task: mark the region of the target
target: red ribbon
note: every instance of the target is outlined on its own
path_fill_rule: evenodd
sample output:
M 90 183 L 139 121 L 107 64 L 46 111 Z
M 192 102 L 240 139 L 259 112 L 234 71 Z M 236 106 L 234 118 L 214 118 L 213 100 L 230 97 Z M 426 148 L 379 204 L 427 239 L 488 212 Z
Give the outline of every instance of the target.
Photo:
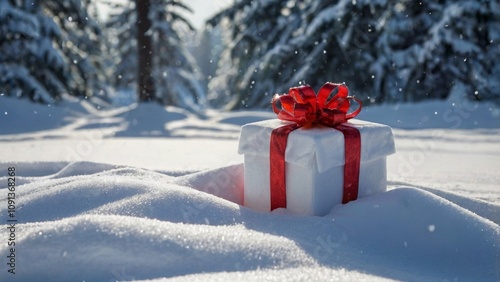
M 280 120 L 293 121 L 294 123 L 277 128 L 272 131 L 270 143 L 270 170 L 271 210 L 286 207 L 286 176 L 285 153 L 288 136 L 292 131 L 301 127 L 311 127 L 319 124 L 337 129 L 343 133 L 345 141 L 345 163 L 344 167 L 343 204 L 353 200 L 357 199 L 359 179 L 361 141 L 359 132 L 356 128 L 343 125 L 341 124 L 358 115 L 362 107 L 362 102 L 353 97 L 348 96 L 348 89 L 345 84 L 335 84 L 329 82 L 322 86 L 317 95 L 309 85 L 291 88 L 288 94 L 274 96 L 272 103 L 273 109 Z M 350 106 L 350 99 L 354 100 L 360 105 L 354 112 L 348 113 Z M 276 105 L 281 102 L 281 109 Z

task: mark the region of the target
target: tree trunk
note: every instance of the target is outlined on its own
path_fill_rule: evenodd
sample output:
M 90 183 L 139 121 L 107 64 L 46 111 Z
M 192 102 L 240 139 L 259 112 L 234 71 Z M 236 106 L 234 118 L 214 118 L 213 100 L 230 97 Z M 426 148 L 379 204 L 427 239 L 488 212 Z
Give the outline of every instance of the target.
M 150 5 L 150 0 L 136 0 L 137 23 L 137 31 L 136 38 L 137 36 L 138 58 L 138 94 L 140 102 L 146 101 L 150 101 L 155 98 L 155 86 L 153 74 L 153 67 L 152 60 L 153 56 L 152 47 L 152 37 L 149 31 L 151 26 L 151 22 L 148 16 L 151 4 Z

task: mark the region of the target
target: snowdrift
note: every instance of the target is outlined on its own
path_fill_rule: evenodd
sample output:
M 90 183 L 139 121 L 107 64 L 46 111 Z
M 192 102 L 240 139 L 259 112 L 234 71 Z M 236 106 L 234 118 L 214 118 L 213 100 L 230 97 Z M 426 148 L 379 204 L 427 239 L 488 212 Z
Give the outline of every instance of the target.
M 242 200 L 242 165 L 235 165 L 177 177 L 138 168 L 80 162 L 66 165 L 63 169 L 49 173 L 32 169 L 31 176 L 19 176 L 16 196 L 19 200 L 16 248 L 17 263 L 15 276 L 2 270 L 0 277 L 1 281 L 70 281 L 74 280 L 97 281 L 154 279 L 174 277 L 178 280 L 255 280 L 271 277 L 275 280 L 303 279 L 324 280 L 354 280 L 363 279 L 493 281 L 500 279 L 500 229 L 493 215 L 500 214 L 500 206 L 490 205 L 486 208 L 495 209 L 489 218 L 482 217 L 463 207 L 435 194 L 414 187 L 397 187 L 385 193 L 337 206 L 326 217 L 304 217 L 288 215 L 284 209 L 269 213 L 255 212 L 240 205 Z M 0 247 L 0 257 L 6 258 L 10 248 L 4 244 Z M 0 210 L 2 222 L 6 222 L 7 211 L 4 204 Z M 20 170 L 32 164 L 17 163 L 16 167 Z M 2 225 L 2 237 L 6 239 L 6 226 Z M 1 202 L 6 202 L 6 193 L 2 193 Z M 476 205 L 476 210 L 481 210 L 481 205 Z
M 500 166 L 500 110 L 492 103 L 464 103 L 457 101 L 436 101 L 405 105 L 366 106 L 359 118 L 387 124 L 394 128 L 397 153 L 388 158 L 388 192 L 334 207 L 325 217 L 292 216 L 282 209 L 266 214 L 242 207 L 243 198 L 242 157 L 237 154 L 238 137 L 241 124 L 275 117 L 269 112 L 247 112 L 225 113 L 210 111 L 198 116 L 182 110 L 153 104 L 98 110 L 83 101 L 64 101 L 62 107 L 33 104 L 0 95 L 0 238 L 0 281 L 166 281 L 384 281 L 393 280 L 418 281 L 500 281 L 500 174 L 496 168 Z M 8 167 L 16 167 L 15 275 L 7 272 L 11 246 L 7 244 L 12 232 L 8 220 Z

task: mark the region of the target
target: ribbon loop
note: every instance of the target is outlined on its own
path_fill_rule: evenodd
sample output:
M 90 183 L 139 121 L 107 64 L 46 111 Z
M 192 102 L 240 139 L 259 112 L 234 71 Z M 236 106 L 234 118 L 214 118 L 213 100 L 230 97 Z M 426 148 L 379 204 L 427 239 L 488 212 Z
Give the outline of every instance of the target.
M 359 106 L 358 107 L 355 111 L 351 113 L 346 115 L 347 120 L 348 119 L 356 117 L 361 111 L 362 107 L 362 102 L 358 99 L 354 97 L 349 97 L 347 98 L 351 98 L 357 102 Z
M 336 125 L 345 122 L 349 119 L 353 118 L 360 113 L 362 106 L 361 101 L 354 97 L 348 96 L 348 87 L 344 84 L 339 84 L 328 82 L 320 88 L 317 96 L 312 88 L 308 85 L 290 88 L 289 93 L 282 95 L 275 95 L 272 101 L 273 110 L 277 114 L 279 119 L 292 121 L 300 125 L 313 125 L 320 124 L 328 126 Z M 356 101 L 359 106 L 354 112 L 348 114 L 351 99 Z M 281 109 L 278 109 L 277 102 L 281 102 Z

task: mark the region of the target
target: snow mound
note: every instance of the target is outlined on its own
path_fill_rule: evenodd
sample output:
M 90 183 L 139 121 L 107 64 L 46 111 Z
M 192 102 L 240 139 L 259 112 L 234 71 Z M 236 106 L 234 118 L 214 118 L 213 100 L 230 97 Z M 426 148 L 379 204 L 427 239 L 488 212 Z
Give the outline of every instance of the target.
M 16 277 L 25 281 L 54 281 L 54 277 L 61 281 L 81 280 L 92 281 L 107 281 L 121 277 L 113 277 L 113 271 L 124 267 L 130 274 L 132 279 L 140 279 L 188 274 L 202 272 L 234 271 L 239 269 L 249 269 L 277 267 L 292 267 L 315 263 L 293 241 L 271 235 L 245 229 L 243 225 L 213 227 L 215 226 L 179 224 L 135 217 L 119 216 L 88 215 L 74 217 L 54 222 L 27 224 L 21 227 L 24 234 L 20 239 L 18 256 L 24 258 Z M 40 260 L 41 253 L 45 259 Z
M 170 107 L 167 108 L 156 103 L 145 103 L 140 105 L 135 104 L 131 106 L 131 110 L 125 112 L 120 115 L 124 120 L 128 122 L 128 126 L 122 131 L 117 131 L 116 136 L 136 137 L 141 136 L 152 136 L 157 137 L 164 136 L 169 136 L 169 135 L 165 127 L 165 123 L 185 119 L 191 115 L 186 111 L 178 108 Z
M 156 279 L 174 277 L 178 280 L 200 281 L 269 280 L 274 281 L 294 279 L 377 280 L 470 280 L 493 281 L 500 279 L 498 268 L 500 260 L 500 227 L 492 221 L 442 197 L 422 189 L 400 186 L 385 193 L 337 206 L 325 217 L 292 216 L 282 209 L 271 213 L 256 212 L 240 205 L 242 188 L 242 165 L 235 165 L 176 177 L 149 170 L 82 162 L 69 164 L 58 172 L 46 171 L 47 175 L 33 171 L 25 183 L 17 186 L 16 197 L 21 205 L 17 210 L 16 241 L 17 273 L 12 275 L 6 271 L 0 272 L 0 281 L 66 281 L 75 280 L 96 281 Z M 6 258 L 10 251 L 6 244 L 0 246 L 0 257 Z M 6 222 L 7 207 L 0 206 L 1 222 Z M 0 201 L 6 202 L 7 188 L 1 188 Z M 2 224 L 2 237 L 6 238 L 8 229 Z M 482 208 L 476 205 L 476 211 Z
M 382 194 L 358 200 L 356 204 L 351 205 L 339 206 L 328 216 L 338 225 L 355 227 L 350 230 L 349 235 L 350 240 L 356 241 L 364 252 L 379 256 L 381 260 L 392 260 L 393 265 L 419 264 L 420 271 L 430 272 L 434 269 L 441 273 L 453 273 L 458 277 L 481 277 L 483 271 L 488 271 L 485 266 L 491 266 L 491 275 L 496 275 L 494 261 L 500 261 L 500 230 L 499 226 L 467 210 L 433 194 L 416 188 L 400 187 Z

